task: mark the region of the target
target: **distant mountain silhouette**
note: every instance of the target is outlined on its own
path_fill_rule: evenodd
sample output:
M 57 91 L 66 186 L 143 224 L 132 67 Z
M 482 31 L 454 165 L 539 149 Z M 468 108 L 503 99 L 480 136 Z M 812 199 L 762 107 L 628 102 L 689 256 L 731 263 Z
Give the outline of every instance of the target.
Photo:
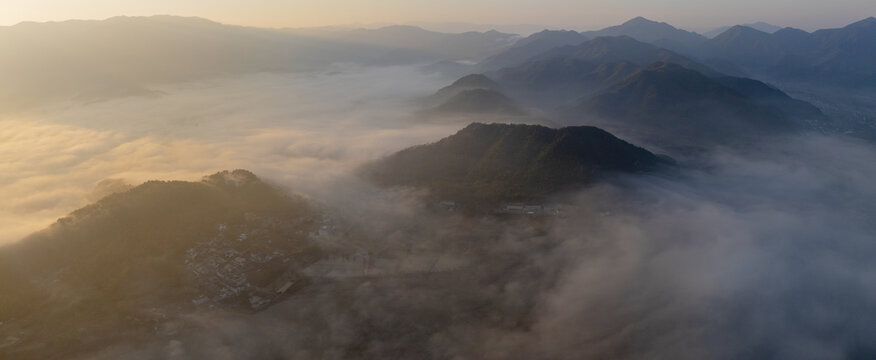
M 108 196 L 93 204 L 75 211 L 47 229 L 0 250 L 0 318 L 18 330 L 29 344 L 46 344 L 20 353 L 22 358 L 63 358 L 80 351 L 98 350 L 115 339 L 140 339 L 154 334 L 180 311 L 202 305 L 242 310 L 260 309 L 279 299 L 281 288 L 290 282 L 302 286 L 307 281 L 296 271 L 323 256 L 307 236 L 313 222 L 305 200 L 287 195 L 244 170 L 222 172 L 206 177 L 201 182 L 151 181 L 127 191 Z
M 636 71 L 640 66 L 629 61 L 607 62 L 602 62 L 579 59 L 565 56 L 554 56 L 528 62 L 518 66 L 499 70 L 489 74 L 501 84 L 502 88 L 514 94 L 516 98 L 524 100 L 533 105 L 551 107 L 560 106 L 570 101 L 599 90 L 607 84 L 619 81 Z
M 610 27 L 596 31 L 583 32 L 582 35 L 592 38 L 608 36 L 628 36 L 642 42 L 652 43 L 661 47 L 676 51 L 683 51 L 694 48 L 708 39 L 700 34 L 679 29 L 672 26 L 664 22 L 657 22 L 641 17 L 636 17 L 620 25 Z
M 775 40 L 771 34 L 749 27 L 736 25 L 710 40 L 704 46 L 709 57 L 721 58 L 742 66 L 749 67 L 774 63 L 788 55 L 784 44 Z
M 657 63 L 640 70 L 623 80 L 582 101 L 573 111 L 573 118 L 588 114 L 603 119 L 596 123 L 613 131 L 667 146 L 710 146 L 716 144 L 732 144 L 767 134 L 783 133 L 808 129 L 806 120 L 819 120 L 824 117 L 817 108 L 805 102 L 793 99 L 776 89 L 756 80 L 730 77 L 713 78 L 675 64 L 667 63 Z
M 498 84 L 488 77 L 482 74 L 469 74 L 458 79 L 450 85 L 438 90 L 431 98 L 431 101 L 435 103 L 441 103 L 451 98 L 464 91 L 476 89 L 487 89 L 496 90 L 500 88 Z
M 430 55 L 415 50 L 386 47 L 304 36 L 281 30 L 224 25 L 203 19 L 168 16 L 117 17 L 99 21 L 78 20 L 46 23 L 25 23 L 3 28 L 0 32 L 0 44 L 5 50 L 0 59 L 0 101 L 10 106 L 25 105 L 58 99 L 91 101 L 123 96 L 149 94 L 152 85 L 198 80 L 218 76 L 264 72 L 311 71 L 325 69 L 332 63 L 343 62 L 373 65 L 409 64 L 430 59 Z
M 525 115 L 526 113 L 516 101 L 510 98 L 503 93 L 499 84 L 483 74 L 470 74 L 459 79 L 450 85 L 443 88 L 424 100 L 424 107 L 427 114 L 472 114 L 515 115 Z
M 524 115 L 526 112 L 513 100 L 496 90 L 490 89 L 479 88 L 475 89 L 464 90 L 456 94 L 451 98 L 432 109 L 432 112 L 441 113 L 493 114 L 500 115 Z
M 637 17 L 617 26 L 609 27 L 601 30 L 578 33 L 574 31 L 553 31 L 545 30 L 520 40 L 512 47 L 505 51 L 487 59 L 479 64 L 481 71 L 487 71 L 516 66 L 543 54 L 551 49 L 563 46 L 574 46 L 586 41 L 602 37 L 612 37 L 627 36 L 642 42 L 654 44 L 659 47 L 677 51 L 689 52 L 688 50 L 695 48 L 708 39 L 698 34 L 678 29 L 668 24 L 649 20 L 641 17 Z
M 598 128 L 586 126 L 553 129 L 536 125 L 518 125 L 473 123 L 455 134 L 432 144 L 411 147 L 367 165 L 361 171 L 364 176 L 383 186 L 409 186 L 427 188 L 435 197 L 472 201 L 487 201 L 533 199 L 602 179 L 613 172 L 637 172 L 651 170 L 667 161 L 647 151 L 630 144 Z
M 508 106 L 505 96 L 546 112 L 559 108 L 570 124 L 593 123 L 624 136 L 670 147 L 698 146 L 707 147 L 716 144 L 733 144 L 770 134 L 826 128 L 826 119 L 819 109 L 806 102 L 794 99 L 776 88 L 759 81 L 747 78 L 726 76 L 682 55 L 625 36 L 615 37 L 602 37 L 573 46 L 564 46 L 552 49 L 519 66 L 506 68 L 483 75 L 470 75 L 439 91 L 445 98 L 463 89 L 482 88 L 480 95 L 495 94 L 489 102 L 469 96 L 469 101 L 456 100 L 453 108 L 464 109 L 476 108 L 485 114 Z M 739 35 L 759 31 L 740 27 Z M 728 39 L 734 31 L 721 36 Z
M 483 71 L 497 70 L 502 68 L 515 66 L 525 62 L 554 48 L 566 45 L 576 45 L 581 43 L 590 39 L 590 38 L 574 31 L 559 31 L 545 30 L 541 32 L 533 34 L 526 38 L 520 40 L 512 47 L 503 52 L 486 59 L 477 65 Z
M 497 78 L 504 85 L 526 87 L 539 91 L 557 87 L 600 84 L 620 80 L 637 70 L 640 66 L 630 61 L 602 62 L 563 56 L 554 56 L 528 62 L 516 67 L 502 69 L 490 74 Z
M 786 28 L 771 34 L 742 26 L 735 26 L 703 44 L 698 51 L 698 55 L 705 58 L 716 58 L 732 62 L 762 76 L 782 81 L 807 82 L 822 85 L 827 84 L 851 87 L 876 87 L 876 64 L 873 60 L 876 55 L 876 18 L 871 17 L 838 29 L 825 29 L 810 33 L 798 29 Z
M 628 36 L 604 36 L 573 46 L 567 46 L 559 47 L 544 53 L 534 59 L 541 59 L 560 56 L 602 63 L 625 61 L 643 66 L 656 62 L 668 62 L 678 64 L 709 75 L 718 75 L 715 71 L 687 57 L 666 49 L 640 41 Z
M 461 89 L 478 87 L 506 95 L 529 107 L 549 113 L 558 109 L 568 124 L 596 124 L 625 137 L 671 147 L 724 145 L 735 144 L 768 134 L 785 133 L 790 131 L 821 130 L 829 128 L 826 117 L 812 104 L 791 98 L 779 89 L 754 79 L 724 75 L 683 55 L 625 36 L 596 38 L 574 46 L 561 46 L 548 51 L 520 65 L 462 79 L 438 93 L 452 93 Z M 739 27 L 718 37 L 732 43 L 738 42 L 736 37 L 772 36 L 749 28 Z
M 876 19 L 871 17 L 838 29 L 824 29 L 811 33 L 791 28 L 777 29 L 769 24 L 759 23 L 729 27 L 710 39 L 695 33 L 678 29 L 668 24 L 653 21 L 639 17 L 620 25 L 599 30 L 579 33 L 572 31 L 545 31 L 520 40 L 511 48 L 488 59 L 479 64 L 480 70 L 486 72 L 519 65 L 550 54 L 564 47 L 568 48 L 602 37 L 626 36 L 690 59 L 702 59 L 696 62 L 725 73 L 737 76 L 753 76 L 778 81 L 809 82 L 815 84 L 827 84 L 851 87 L 876 87 L 876 66 L 872 60 L 876 54 Z M 651 62 L 630 60 L 629 57 L 622 59 L 643 65 Z M 654 61 L 682 62 L 670 59 L 650 59 Z
M 515 36 L 496 32 L 453 34 L 436 33 L 413 27 L 391 27 L 373 30 L 299 30 L 258 28 L 226 25 L 203 19 L 168 16 L 116 17 L 100 21 L 82 20 L 42 23 L 26 23 L 0 28 L 0 45 L 4 50 L 0 60 L 0 101 L 5 105 L 0 111 L 28 107 L 55 100 L 93 101 L 125 96 L 158 94 L 151 89 L 158 85 L 216 77 L 265 72 L 299 72 L 328 70 L 332 64 L 345 63 L 372 66 L 406 65 L 464 58 L 478 59 L 509 47 Z
M 689 58 L 668 50 L 624 36 L 617 37 L 601 37 L 575 45 L 561 46 L 545 52 L 522 64 L 487 73 L 501 88 L 508 95 L 531 106 L 552 108 L 580 98 L 621 80 L 633 73 L 639 68 L 657 62 L 672 62 L 716 77 L 720 74 Z
M 784 79 L 799 79 L 811 81 L 833 83 L 849 86 L 867 86 L 876 89 L 876 59 L 876 18 L 870 17 L 842 28 L 819 30 L 812 34 L 812 40 L 816 45 L 816 50 L 810 53 L 798 53 L 785 58 L 770 69 L 770 73 Z
M 678 29 L 668 24 L 653 21 L 639 17 L 620 25 L 599 30 L 579 33 L 572 31 L 544 31 L 520 40 L 512 47 L 480 63 L 480 70 L 486 72 L 512 67 L 549 55 L 563 47 L 567 49 L 601 37 L 626 36 L 689 59 L 701 59 L 696 62 L 725 73 L 737 76 L 752 76 L 779 81 L 805 82 L 856 87 L 876 85 L 876 66 L 872 60 L 876 54 L 876 19 L 871 17 L 838 29 L 824 29 L 811 33 L 791 28 L 777 29 L 769 24 L 759 23 L 729 27 L 710 39 L 695 33 Z M 623 59 L 644 65 L 651 62 L 631 60 L 627 57 Z M 682 62 L 670 59 L 650 59 L 654 61 Z M 699 72 L 708 73 L 700 67 Z
M 297 29 L 289 31 L 297 33 L 360 44 L 376 45 L 389 48 L 400 48 L 414 50 L 430 54 L 441 60 L 479 60 L 497 53 L 508 47 L 517 39 L 517 35 L 501 33 L 496 31 L 478 32 L 468 32 L 453 34 L 430 31 L 416 26 L 404 25 L 393 25 L 374 29 L 336 29 L 332 30 L 310 29 Z
M 742 24 L 741 26 L 747 27 L 768 33 L 774 33 L 782 29 L 782 27 L 777 26 L 764 22 L 755 22 L 757 23 Z M 706 32 L 702 33 L 702 35 L 708 38 L 713 38 L 723 33 L 729 29 L 734 26 L 722 26 Z

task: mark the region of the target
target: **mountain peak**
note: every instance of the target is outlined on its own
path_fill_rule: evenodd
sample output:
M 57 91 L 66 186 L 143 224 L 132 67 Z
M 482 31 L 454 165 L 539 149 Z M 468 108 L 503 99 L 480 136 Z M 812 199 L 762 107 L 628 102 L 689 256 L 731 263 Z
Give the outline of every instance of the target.
M 237 169 L 232 171 L 224 170 L 208 176 L 204 177 L 203 182 L 214 185 L 221 186 L 239 187 L 255 183 L 260 183 L 261 181 L 257 176 L 248 170 Z
M 579 36 L 579 33 L 573 30 L 546 30 L 548 29 L 532 34 L 526 38 L 525 37 L 526 42 L 530 42 L 535 41 L 541 39 L 547 39 L 553 37 L 575 37 Z
M 605 28 L 601 30 L 582 33 L 584 35 L 593 38 L 600 36 L 612 36 L 625 35 L 630 36 L 640 41 L 652 43 L 657 42 L 670 43 L 677 48 L 684 48 L 705 41 L 705 37 L 695 33 L 679 29 L 667 23 L 655 21 L 640 16 L 631 19 L 622 24 Z
M 449 113 L 490 114 L 515 115 L 524 115 L 525 111 L 520 108 L 514 101 L 497 90 L 485 88 L 473 88 L 462 90 L 433 110 L 438 113 Z
M 375 29 L 371 30 L 377 32 L 382 32 L 387 33 L 385 32 L 394 33 L 396 32 L 401 33 L 407 32 L 422 33 L 420 34 L 427 33 L 434 33 L 421 27 L 413 25 L 389 25 Z
M 486 76 L 482 74 L 471 74 L 462 77 L 454 82 L 451 86 L 455 87 L 476 88 L 493 88 L 497 87 L 496 83 L 492 80 Z
M 731 27 L 725 31 L 714 38 L 714 40 L 719 41 L 725 41 L 742 37 L 747 38 L 768 38 L 770 34 L 753 28 L 748 26 L 740 25 L 736 25 Z
M 662 23 L 650 20 L 641 16 L 637 16 L 637 17 L 631 19 L 622 24 L 623 25 L 644 24 L 662 24 Z
M 766 32 L 759 30 L 756 29 L 750 26 L 744 25 L 736 25 L 731 27 L 728 31 L 739 32 L 760 33 L 768 34 Z
M 761 21 L 757 21 L 759 22 L 745 24 L 741 24 L 738 26 L 743 26 L 751 28 L 768 33 L 775 33 L 783 29 L 781 27 Z M 730 29 L 733 26 L 722 26 L 703 33 L 703 35 L 709 38 L 714 38 Z
M 773 33 L 774 35 L 795 34 L 809 34 L 807 31 L 796 28 L 790 27 L 785 27 Z
M 471 201 L 475 203 L 502 200 L 522 200 L 543 198 L 551 193 L 594 182 L 610 172 L 637 172 L 651 170 L 666 161 L 644 149 L 632 145 L 599 128 L 588 126 L 577 126 L 555 129 L 537 125 L 472 123 L 457 133 L 432 144 L 410 147 L 362 168 L 364 176 L 383 186 L 411 186 L 429 189 L 434 196 Z
M 761 21 L 745 25 L 754 28 L 758 30 L 770 33 L 774 33 L 774 32 L 779 30 L 783 27 L 778 26 L 768 23 Z
M 866 18 L 848 25 L 844 28 L 852 28 L 865 27 L 876 26 L 876 17 L 870 17 Z

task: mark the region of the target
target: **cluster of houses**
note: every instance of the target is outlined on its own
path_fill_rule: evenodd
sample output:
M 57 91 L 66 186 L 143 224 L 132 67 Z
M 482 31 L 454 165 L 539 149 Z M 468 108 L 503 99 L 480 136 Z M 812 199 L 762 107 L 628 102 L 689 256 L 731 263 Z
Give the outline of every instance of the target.
M 187 250 L 184 261 L 188 271 L 195 276 L 199 289 L 205 294 L 191 301 L 195 304 L 199 305 L 209 302 L 220 302 L 233 297 L 251 288 L 251 284 L 247 280 L 246 272 L 247 262 L 243 254 L 234 249 L 225 248 L 220 239 L 215 238 Z
M 317 229 L 308 233 L 309 238 L 317 238 L 326 237 L 337 230 L 337 226 L 335 223 L 334 219 L 327 215 L 323 215 L 319 221 L 319 225 Z
M 507 203 L 501 210 L 502 213 L 511 214 L 536 215 L 552 215 L 556 216 L 561 215 L 561 208 L 556 205 L 528 204 L 524 203 Z
M 233 231 L 223 224 L 218 224 L 216 228 L 217 232 L 215 236 L 199 243 L 195 246 L 186 250 L 183 262 L 188 272 L 193 275 L 201 295 L 191 301 L 196 305 L 210 305 L 222 303 L 245 304 L 255 310 L 262 308 L 273 302 L 277 296 L 281 295 L 293 287 L 295 281 L 285 278 L 276 280 L 277 288 L 262 289 L 252 284 L 248 275 L 270 266 L 288 263 L 291 259 L 290 253 L 284 250 L 281 244 L 264 237 L 255 236 L 239 230 Z
M 454 201 L 442 201 L 438 203 L 438 206 L 442 209 L 448 212 L 455 212 L 459 210 L 461 206 L 460 204 Z
M 562 214 L 562 210 L 560 206 L 556 205 L 549 205 L 525 203 L 520 202 L 518 203 L 507 203 L 496 210 L 497 213 L 506 214 L 535 215 L 549 215 L 558 216 Z M 436 205 L 438 209 L 449 212 L 458 212 L 462 207 L 460 203 L 453 201 L 445 200 L 437 203 Z
M 0 348 L 9 347 L 14 345 L 18 343 L 21 339 L 17 337 L 13 336 L 7 336 L 4 341 L 0 341 Z

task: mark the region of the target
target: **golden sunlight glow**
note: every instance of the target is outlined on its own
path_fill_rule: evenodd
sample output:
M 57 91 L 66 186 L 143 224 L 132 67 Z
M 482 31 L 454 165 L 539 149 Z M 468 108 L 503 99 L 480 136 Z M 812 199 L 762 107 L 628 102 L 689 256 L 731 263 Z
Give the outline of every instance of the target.
M 3 0 L 0 25 L 11 25 L 24 21 L 59 21 L 71 19 L 102 19 L 119 15 L 138 16 L 161 14 L 202 17 L 223 23 L 265 27 L 303 27 L 332 25 L 446 22 L 464 22 L 484 24 L 548 24 L 556 26 L 583 27 L 592 28 L 611 25 L 636 16 L 643 16 L 685 27 L 694 27 L 760 21 L 792 25 L 805 29 L 844 25 L 859 18 L 861 14 L 876 12 L 876 2 L 865 0 L 849 0 L 847 6 L 837 7 L 813 0 L 764 2 L 751 0 L 733 2 L 717 1 L 672 0 L 657 2 L 637 0 L 614 1 L 578 0 L 492 0 L 474 1 L 452 0 L 436 1 L 420 0 L 159 0 Z M 800 13 L 801 8 L 807 9 L 806 13 Z M 853 14 L 847 9 L 857 9 Z

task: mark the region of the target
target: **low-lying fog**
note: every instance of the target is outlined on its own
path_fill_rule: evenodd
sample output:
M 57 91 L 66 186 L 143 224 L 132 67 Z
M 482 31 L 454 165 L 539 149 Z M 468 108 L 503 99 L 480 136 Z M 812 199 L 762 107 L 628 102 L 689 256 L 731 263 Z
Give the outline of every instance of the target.
M 509 273 L 498 288 L 462 281 L 448 286 L 459 292 L 476 292 L 508 308 L 534 306 L 530 324 L 501 328 L 475 323 L 439 328 L 427 338 L 412 340 L 438 358 L 761 358 L 816 359 L 851 358 L 876 352 L 872 336 L 876 331 L 876 184 L 876 146 L 838 137 L 808 136 L 777 139 L 742 151 L 720 150 L 709 156 L 706 168 L 683 169 L 671 177 L 629 177 L 619 185 L 601 185 L 563 196 L 562 201 L 578 205 L 564 218 L 550 221 L 548 230 L 534 238 L 512 231 L 496 244 L 528 259 L 529 273 Z M 286 75 L 266 74 L 164 87 L 160 96 L 123 98 L 87 104 L 56 104 L 37 112 L 4 116 L 0 128 L 0 225 L 3 243 L 14 241 L 93 199 L 92 191 L 103 179 L 121 179 L 133 185 L 148 179 L 196 179 L 220 169 L 246 168 L 266 179 L 323 201 L 340 192 L 352 202 L 349 172 L 355 165 L 410 145 L 433 141 L 456 132 L 462 124 L 418 121 L 415 100 L 445 85 L 447 81 L 402 68 L 343 69 L 335 73 Z M 442 298 L 407 293 L 405 285 L 367 284 L 349 291 L 359 299 L 350 307 L 326 295 L 294 297 L 263 313 L 250 316 L 235 314 L 191 320 L 219 330 L 195 332 L 128 356 L 183 358 L 309 357 L 314 346 L 326 346 L 319 354 L 326 358 L 343 357 L 341 350 L 363 330 L 360 316 L 405 315 L 430 327 L 430 321 L 412 315 L 441 308 Z M 380 346 L 412 339 L 374 338 L 368 354 L 380 354 Z M 389 225 L 400 215 L 389 211 L 377 214 Z M 303 322 L 302 318 L 318 318 L 322 327 Z M 426 223 L 420 236 L 434 231 Z M 424 236 L 423 242 L 442 239 Z M 107 188 L 120 182 L 104 182 Z
M 291 186 L 296 191 L 307 193 L 318 190 L 310 186 L 343 173 L 356 164 L 414 144 L 433 141 L 456 131 L 457 124 L 439 125 L 418 122 L 412 115 L 416 110 L 414 101 L 444 85 L 445 80 L 425 75 L 410 67 L 389 68 L 340 68 L 333 72 L 310 74 L 260 74 L 163 87 L 160 95 L 148 97 L 129 97 L 90 103 L 72 102 L 51 104 L 38 111 L 0 115 L 0 195 L 4 200 L 0 206 L 0 244 L 15 241 L 94 199 L 90 194 L 102 179 L 120 179 L 134 185 L 150 179 L 193 180 L 222 169 L 246 168 L 269 180 Z
M 740 152 L 722 151 L 710 157 L 710 168 L 684 170 L 672 177 L 628 177 L 614 185 L 601 185 L 561 196 L 561 201 L 572 205 L 566 216 L 549 221 L 547 230 L 534 230 L 515 220 L 500 223 L 487 219 L 463 223 L 483 227 L 502 238 L 472 240 L 490 244 L 489 254 L 503 260 L 479 259 L 483 264 L 512 262 L 518 265 L 494 273 L 478 274 L 478 266 L 465 267 L 446 281 L 410 279 L 391 277 L 325 288 L 317 285 L 259 314 L 247 315 L 232 313 L 196 313 L 186 319 L 191 329 L 176 337 L 139 348 L 110 348 L 94 357 L 135 359 L 161 357 L 173 359 L 204 358 L 382 358 L 422 353 L 424 358 L 543 359 L 625 358 L 722 359 L 808 359 L 867 358 L 876 351 L 871 335 L 876 333 L 876 263 L 876 188 L 872 181 L 876 173 L 876 149 L 870 144 L 843 139 L 817 136 L 784 139 Z M 374 209 L 361 220 L 374 225 L 366 231 L 379 235 L 400 236 L 389 227 L 416 222 L 418 226 L 401 234 L 441 249 L 443 227 L 462 225 L 454 220 L 430 221 L 427 213 L 411 210 L 409 202 L 391 210 Z M 417 133 L 423 141 L 446 130 L 424 127 Z M 474 322 L 465 320 L 473 312 L 492 314 Z

